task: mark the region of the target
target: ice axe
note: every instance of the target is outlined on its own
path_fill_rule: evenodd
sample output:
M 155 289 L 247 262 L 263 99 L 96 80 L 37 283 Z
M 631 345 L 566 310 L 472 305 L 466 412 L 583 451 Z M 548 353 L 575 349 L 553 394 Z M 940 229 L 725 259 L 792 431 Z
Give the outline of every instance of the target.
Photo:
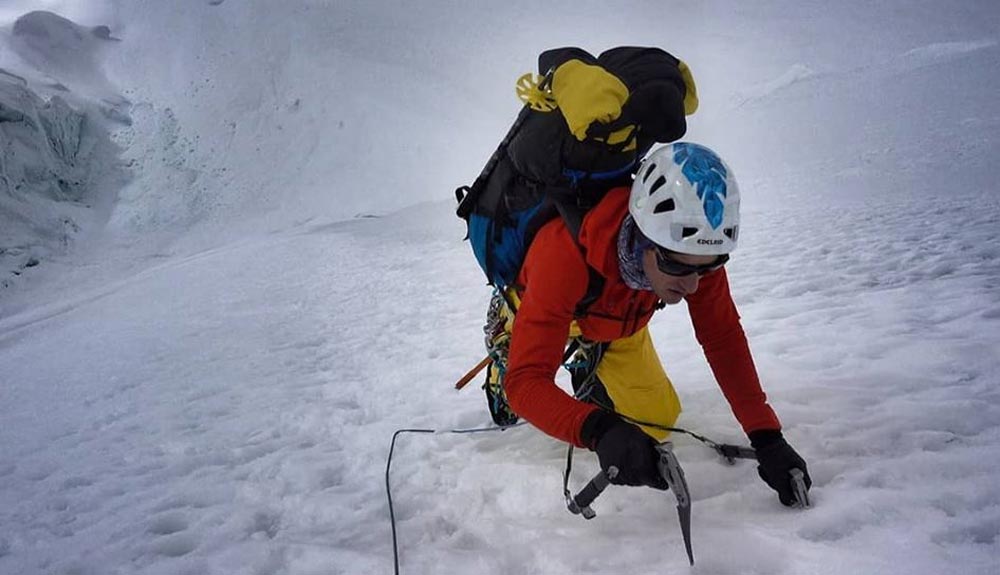
M 658 467 L 661 475 L 677 499 L 677 508 L 680 525 L 686 551 L 691 565 L 694 561 L 691 540 L 691 499 L 684 473 L 673 451 L 671 442 L 667 441 L 656 445 L 659 456 Z M 602 470 L 575 496 L 571 497 L 567 494 L 567 507 L 572 513 L 581 515 L 587 519 L 592 519 L 597 515 L 589 505 L 596 499 L 617 475 L 618 469 L 612 466 L 606 472 Z
M 691 541 L 691 497 L 683 470 L 673 450 L 672 443 L 668 441 L 655 445 L 659 454 L 658 467 L 660 473 L 677 499 L 677 509 L 680 526 L 690 565 L 694 564 L 693 551 Z M 617 475 L 618 469 L 610 466 L 607 471 L 600 470 L 576 496 L 571 497 L 567 490 L 567 506 L 572 513 L 581 515 L 588 520 L 596 517 L 596 513 L 590 506 Z M 796 507 L 803 508 L 811 507 L 803 472 L 797 468 L 790 471 L 790 479 L 796 499 Z M 733 462 L 737 459 L 756 459 L 756 453 L 753 449 L 737 446 L 714 444 L 713 448 L 728 461 Z
M 791 484 L 795 498 L 794 508 L 806 509 L 811 507 L 810 501 L 803 471 L 797 468 L 793 468 L 789 472 Z M 735 463 L 735 459 L 744 459 L 757 460 L 757 456 L 756 451 L 751 448 L 729 445 L 715 445 L 712 447 L 730 463 Z

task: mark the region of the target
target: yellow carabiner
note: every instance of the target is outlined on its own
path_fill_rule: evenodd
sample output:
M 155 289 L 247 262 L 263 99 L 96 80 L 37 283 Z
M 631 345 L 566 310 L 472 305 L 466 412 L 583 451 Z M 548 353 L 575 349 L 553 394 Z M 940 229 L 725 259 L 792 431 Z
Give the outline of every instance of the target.
M 557 104 L 551 92 L 543 89 L 539 86 L 544 79 L 542 76 L 535 75 L 529 72 L 521 76 L 517 81 L 516 86 L 517 97 L 534 110 L 542 112 L 549 112 L 557 109 Z

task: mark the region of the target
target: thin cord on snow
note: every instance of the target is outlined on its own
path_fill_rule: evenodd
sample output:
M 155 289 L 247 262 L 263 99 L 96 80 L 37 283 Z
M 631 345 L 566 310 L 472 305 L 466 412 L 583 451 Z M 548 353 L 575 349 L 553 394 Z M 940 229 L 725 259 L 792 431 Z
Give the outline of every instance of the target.
M 390 478 L 391 466 L 397 438 L 402 434 L 408 433 L 425 434 L 472 434 L 502 431 L 524 425 L 528 422 L 522 421 L 513 425 L 500 427 L 495 426 L 480 428 L 441 430 L 427 429 L 399 429 L 392 435 L 385 473 L 385 483 L 388 502 L 391 526 L 394 564 L 394 575 L 399 575 L 399 556 L 395 515 L 391 491 Z M 626 417 L 625 419 L 635 423 L 639 423 L 666 430 L 686 434 L 724 455 L 722 448 L 729 447 L 736 447 L 718 443 L 698 434 L 681 428 L 669 427 L 637 421 Z
M 388 457 L 385 476 L 386 490 L 388 501 L 392 533 L 393 550 L 394 558 L 394 574 L 399 575 L 399 558 L 398 553 L 396 525 L 390 485 L 390 471 L 393 453 L 397 437 L 404 433 L 434 433 L 434 430 L 424 429 L 400 429 L 393 434 Z
M 435 433 L 466 434 L 501 431 L 526 424 L 521 422 L 510 426 L 447 430 L 442 432 L 431 429 L 399 429 L 393 434 L 388 455 L 385 476 L 385 481 L 391 525 L 395 575 L 399 575 L 399 559 L 396 524 L 390 484 L 390 474 L 393 455 L 396 442 L 399 435 L 406 433 L 435 434 Z

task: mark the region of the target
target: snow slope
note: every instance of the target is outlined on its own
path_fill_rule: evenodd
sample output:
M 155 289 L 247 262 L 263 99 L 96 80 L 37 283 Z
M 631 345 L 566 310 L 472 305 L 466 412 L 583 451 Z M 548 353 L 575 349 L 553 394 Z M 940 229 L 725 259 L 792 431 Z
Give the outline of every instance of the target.
M 228 573 L 286 574 L 391 572 L 392 550 L 383 474 L 391 435 L 399 428 L 469 429 L 489 422 L 480 390 L 453 391 L 450 384 L 483 356 L 480 328 L 488 295 L 446 191 L 475 173 L 509 120 L 505 90 L 541 47 L 523 40 L 539 33 L 526 3 L 510 2 L 506 27 L 473 18 L 476 7 L 447 3 L 419 15 L 390 2 L 363 4 L 204 2 L 183 11 L 142 2 L 49 3 L 86 31 L 105 22 L 119 42 L 102 57 L 110 85 L 130 99 L 132 123 L 114 134 L 135 168 L 93 245 L 49 264 L 49 275 L 10 295 L 0 325 L 0 573 L 147 574 Z M 729 467 L 691 439 L 674 438 L 693 493 L 694 569 L 687 566 L 671 496 L 645 489 L 611 488 L 594 504 L 599 518 L 588 522 L 567 513 L 560 494 L 565 447 L 528 426 L 477 435 L 406 435 L 399 439 L 391 472 L 403 573 L 542 573 L 993 574 L 1000 570 L 1000 393 L 1000 202 L 996 195 L 1000 12 L 990 2 L 958 2 L 943 12 L 935 2 L 880 3 L 702 3 L 675 13 L 677 50 L 698 74 L 704 104 L 688 136 L 719 148 L 736 168 L 746 207 L 741 246 L 728 268 L 762 379 L 791 441 L 810 463 L 815 507 L 803 512 L 782 508 L 748 462 Z M 362 95 L 384 98 L 364 69 L 344 64 L 345 52 L 398 71 L 390 99 L 420 83 L 426 54 L 453 59 L 436 85 L 456 88 L 493 49 L 499 54 L 455 123 L 439 122 L 428 149 L 442 169 L 404 195 L 394 190 L 412 171 L 363 164 L 371 155 L 328 151 L 338 125 L 324 112 L 342 104 L 326 84 L 302 86 L 301 78 L 342 67 Z M 744 441 L 709 373 L 681 306 L 665 310 L 651 323 L 659 352 L 686 406 L 679 424 L 720 441 Z M 344 104 L 378 150 L 395 142 L 384 133 L 420 131 L 432 97 L 413 87 L 417 105 L 384 116 Z M 662 3 L 635 2 L 629 17 L 605 30 L 608 43 L 662 43 Z M 566 16 L 546 41 L 570 44 L 608 18 L 602 3 L 537 6 Z M 328 187 L 309 187 L 334 160 L 368 167 Z M 572 483 L 579 488 L 598 468 L 592 454 L 579 454 Z M 479 42 L 452 47 L 456 24 L 468 24 Z M 279 61 L 256 74 L 246 68 L 269 53 Z M 456 130 L 476 139 L 457 152 L 449 145 Z M 281 150 L 311 150 L 308 160 L 286 159 Z M 299 116 L 281 106 L 302 92 Z M 379 217 L 343 219 L 379 205 Z M 362 193 L 371 173 L 388 183 Z M 418 161 L 420 150 L 409 150 L 399 166 Z
M 454 392 L 449 386 L 481 353 L 478 330 L 486 295 L 445 204 L 431 204 L 385 218 L 312 225 L 170 262 L 119 284 L 0 323 L 3 365 L 2 568 L 10 573 L 364 573 L 389 571 L 392 559 L 382 477 L 390 434 L 402 427 L 454 428 L 484 425 L 488 420 L 479 389 Z M 976 208 L 952 203 L 943 213 L 972 222 L 955 233 L 948 218 L 932 231 L 938 245 L 913 253 L 902 241 L 879 253 L 864 245 L 878 219 L 862 208 L 844 215 L 860 227 L 826 227 L 831 244 L 802 255 L 750 242 L 731 266 L 733 280 L 764 379 L 792 440 L 809 459 L 815 483 L 813 509 L 798 513 L 781 508 L 747 463 L 730 468 L 691 440 L 676 439 L 694 496 L 695 573 L 995 573 L 1000 492 L 994 479 L 1000 450 L 1000 397 L 996 393 L 998 345 L 997 254 L 985 250 L 954 261 L 963 245 L 997 245 L 996 202 Z M 682 571 L 687 569 L 671 500 L 655 491 L 612 488 L 597 503 L 599 518 L 590 523 L 566 513 L 560 497 L 563 446 L 524 426 L 501 434 L 404 436 L 399 443 L 392 475 L 404 573 L 581 573 Z M 671 309 L 655 323 L 654 335 L 686 405 L 681 424 L 718 439 L 740 441 L 740 434 L 700 360 L 681 309 Z M 812 224 L 798 208 L 778 213 L 797 225 L 758 224 L 782 241 Z M 576 487 L 597 470 L 591 455 L 577 458 Z M 903 231 L 925 216 L 902 209 L 889 228 Z M 813 263 L 792 276 L 804 258 Z

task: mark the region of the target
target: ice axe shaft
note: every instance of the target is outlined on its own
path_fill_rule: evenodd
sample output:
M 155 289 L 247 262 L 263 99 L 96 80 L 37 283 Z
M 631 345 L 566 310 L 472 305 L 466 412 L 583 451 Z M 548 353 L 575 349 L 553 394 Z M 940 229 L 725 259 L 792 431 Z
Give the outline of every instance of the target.
M 574 514 L 578 514 L 589 520 L 594 518 L 596 514 L 590 506 L 593 502 L 604 490 L 617 475 L 618 471 L 617 467 L 610 466 L 607 472 L 603 471 L 598 472 L 579 493 L 571 498 L 567 496 L 567 507 Z
M 724 444 L 717 444 L 712 447 L 730 464 L 734 465 L 737 459 L 746 459 L 757 460 L 756 452 L 753 448 L 736 445 Z
M 492 362 L 491 356 L 487 356 L 455 383 L 455 390 L 460 390 L 481 372 L 485 368 Z

